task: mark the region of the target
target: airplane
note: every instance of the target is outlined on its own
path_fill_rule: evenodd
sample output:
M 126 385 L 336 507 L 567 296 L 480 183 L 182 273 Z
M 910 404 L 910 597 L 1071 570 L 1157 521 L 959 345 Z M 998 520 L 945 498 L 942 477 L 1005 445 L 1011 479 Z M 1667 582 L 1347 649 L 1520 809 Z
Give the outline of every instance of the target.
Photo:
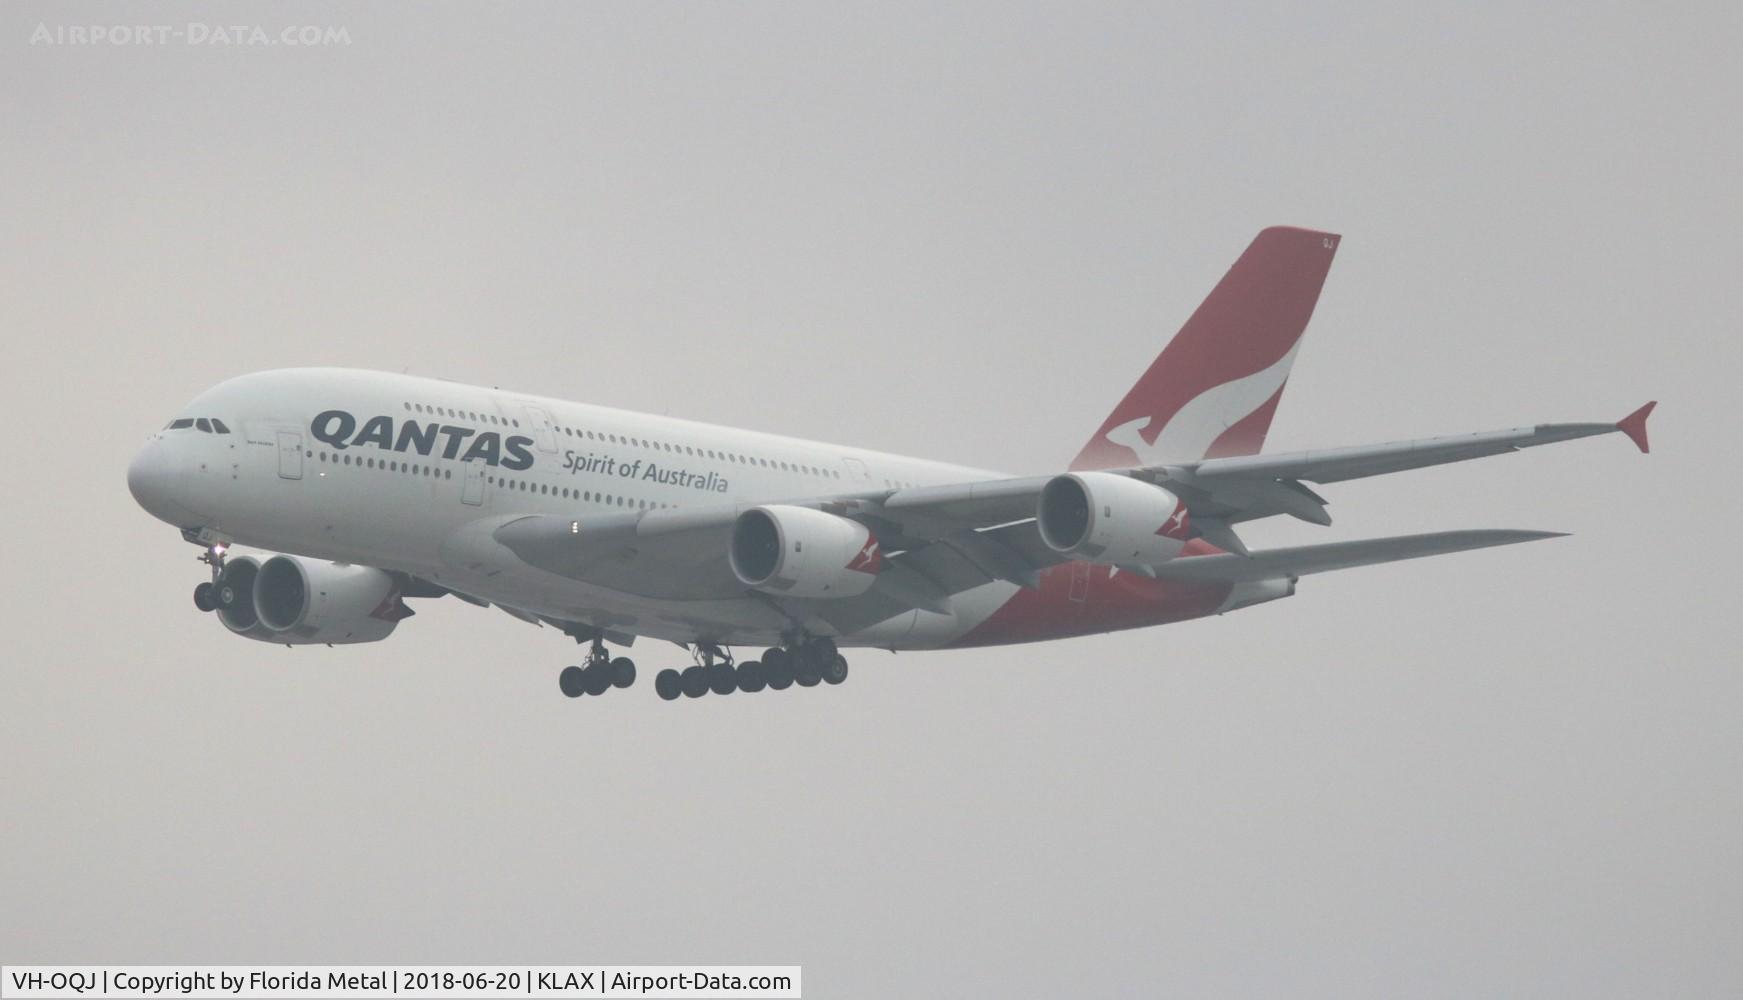
M 1645 453 L 1651 401 L 1616 423 L 1564 423 L 1354 447 L 1263 455 L 1262 446 L 1341 237 L 1329 232 L 1276 226 L 1262 230 L 1062 472 L 1024 476 L 404 374 L 333 368 L 273 370 L 235 377 L 203 392 L 147 441 L 128 466 L 127 485 L 140 506 L 202 548 L 210 577 L 195 588 L 194 603 L 240 637 L 290 646 L 384 641 L 419 601 L 447 596 L 558 631 L 588 648 L 582 663 L 561 668 L 558 688 L 571 699 L 633 686 L 637 665 L 621 651 L 639 639 L 668 640 L 689 653 L 690 666 L 660 669 L 653 686 L 664 700 L 842 683 L 849 671 L 844 649 L 929 650 L 1026 643 L 1165 624 L 1240 610 L 1293 595 L 1301 578 L 1322 572 L 1554 537 L 1554 531 L 1460 530 L 1249 551 L 1236 528 L 1274 515 L 1329 526 L 1328 502 L 1315 487 L 1620 431 Z

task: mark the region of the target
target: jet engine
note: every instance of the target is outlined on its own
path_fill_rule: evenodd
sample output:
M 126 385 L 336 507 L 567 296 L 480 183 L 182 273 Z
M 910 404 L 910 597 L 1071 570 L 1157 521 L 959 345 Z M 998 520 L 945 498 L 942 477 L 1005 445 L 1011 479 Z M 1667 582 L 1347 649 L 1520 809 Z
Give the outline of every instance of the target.
M 254 588 L 262 561 L 253 555 L 235 555 L 226 560 L 222 571 L 214 583 L 213 597 L 218 617 L 225 627 L 234 633 L 249 638 L 270 640 L 273 630 L 261 625 L 254 601 Z
M 1190 533 L 1186 507 L 1172 492 L 1127 476 L 1100 471 L 1059 475 L 1043 486 L 1037 508 L 1037 524 L 1044 544 L 1062 555 L 1101 565 L 1154 565 L 1172 559 L 1182 550 Z
M 244 554 L 228 558 L 213 590 L 218 617 L 229 630 L 250 639 L 283 644 L 339 644 L 379 641 L 393 632 L 399 620 L 410 613 L 400 601 L 399 583 L 390 573 L 377 569 L 279 554 L 263 558 Z
M 272 630 L 271 642 L 336 644 L 370 642 L 385 639 L 408 613 L 400 599 L 398 582 L 391 574 L 376 568 L 307 559 L 299 556 L 276 555 L 262 563 L 254 581 L 253 598 L 260 625 Z
M 744 585 L 775 595 L 805 598 L 842 598 L 860 595 L 871 587 L 883 562 L 878 542 L 868 528 L 855 521 L 810 508 L 782 505 L 749 508 L 736 518 L 730 541 L 729 562 L 734 573 Z

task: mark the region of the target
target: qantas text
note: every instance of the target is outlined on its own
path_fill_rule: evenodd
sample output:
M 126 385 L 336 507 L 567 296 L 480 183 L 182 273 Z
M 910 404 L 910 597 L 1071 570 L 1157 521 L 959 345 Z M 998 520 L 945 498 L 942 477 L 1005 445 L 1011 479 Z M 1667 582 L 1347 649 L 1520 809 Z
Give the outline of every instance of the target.
M 384 415 L 370 418 L 359 427 L 357 418 L 346 410 L 328 410 L 317 415 L 311 423 L 311 433 L 318 440 L 338 450 L 365 445 L 400 452 L 414 451 L 428 457 L 440 447 L 440 458 L 466 461 L 481 460 L 490 465 L 516 471 L 528 470 L 535 461 L 530 449 L 534 439 L 522 436 L 502 437 L 494 431 L 479 431 L 472 427 L 404 420 L 396 433 L 394 419 Z

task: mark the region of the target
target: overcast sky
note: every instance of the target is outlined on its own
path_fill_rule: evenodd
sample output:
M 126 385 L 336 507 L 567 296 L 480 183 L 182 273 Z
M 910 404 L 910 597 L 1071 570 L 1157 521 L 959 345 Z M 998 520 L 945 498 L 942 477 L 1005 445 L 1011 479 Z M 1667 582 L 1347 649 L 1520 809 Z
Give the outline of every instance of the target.
M 802 963 L 808 996 L 1736 996 L 1743 991 L 1743 682 L 1739 676 L 1739 424 L 1743 17 L 1735 3 L 1561 7 L 940 5 L 333 7 L 11 3 L 0 9 L 0 326 L 10 474 L 0 737 L 0 961 L 82 963 Z M 1565 529 L 1572 538 L 1311 578 L 1292 600 L 1164 629 L 969 653 L 857 654 L 846 686 L 663 704 L 648 687 L 569 702 L 554 677 L 578 652 L 563 636 L 457 602 L 425 602 L 387 643 L 292 650 L 240 640 L 192 609 L 196 551 L 132 504 L 123 472 L 144 436 L 209 384 L 252 370 L 321 363 L 408 371 L 1027 473 L 1060 469 L 1258 229 L 1281 222 L 1346 235 L 1268 441 L 1278 451 L 1566 420 L 1612 420 L 1657 397 L 1650 457 L 1617 436 L 1328 489 L 1336 525 L 1264 524 L 1249 541 L 1273 545 L 1464 527 Z M 343 27 L 351 43 L 309 47 L 30 44 L 37 27 L 119 23 Z M 685 655 L 650 641 L 634 647 L 646 679 Z

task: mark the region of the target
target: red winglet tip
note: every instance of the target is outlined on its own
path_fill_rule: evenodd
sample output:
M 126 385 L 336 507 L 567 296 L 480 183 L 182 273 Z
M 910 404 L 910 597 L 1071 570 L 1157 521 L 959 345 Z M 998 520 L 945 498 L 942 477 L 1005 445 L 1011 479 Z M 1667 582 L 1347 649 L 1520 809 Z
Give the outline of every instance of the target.
M 1617 423 L 1616 427 L 1628 436 L 1643 454 L 1650 452 L 1646 431 L 1646 420 L 1656 405 L 1656 401 L 1650 401 Z

